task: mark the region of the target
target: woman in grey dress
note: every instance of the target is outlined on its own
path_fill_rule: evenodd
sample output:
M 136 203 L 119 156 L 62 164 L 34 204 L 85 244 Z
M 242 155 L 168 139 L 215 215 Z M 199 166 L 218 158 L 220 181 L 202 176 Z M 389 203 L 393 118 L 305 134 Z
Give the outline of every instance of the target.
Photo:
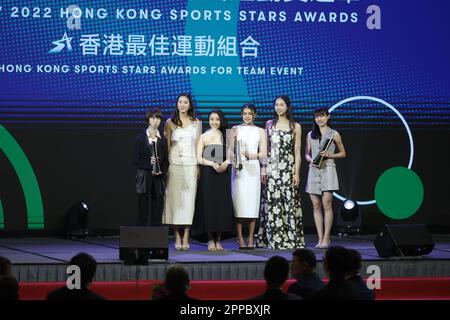
M 328 248 L 330 244 L 330 234 L 333 221 L 333 214 L 332 203 L 333 191 L 339 190 L 339 184 L 334 159 L 339 158 L 344 158 L 346 154 L 342 139 L 339 133 L 330 127 L 330 115 L 327 108 L 320 108 L 315 110 L 313 130 L 308 133 L 305 158 L 310 163 L 306 191 L 309 195 L 313 205 L 314 219 L 319 239 L 316 248 Z M 324 157 L 320 165 L 314 164 L 314 161 L 319 154 Z M 325 147 L 330 138 L 332 142 L 324 152 Z M 324 216 L 322 213 L 322 205 L 324 210 Z M 339 152 L 335 152 L 337 147 Z

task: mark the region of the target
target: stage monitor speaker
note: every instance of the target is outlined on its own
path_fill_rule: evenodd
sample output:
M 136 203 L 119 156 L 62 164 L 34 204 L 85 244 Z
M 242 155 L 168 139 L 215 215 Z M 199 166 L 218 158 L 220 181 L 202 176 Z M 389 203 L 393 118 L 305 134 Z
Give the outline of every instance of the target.
M 131 226 L 133 227 L 120 226 L 120 242 L 119 246 L 120 248 L 119 253 L 120 259 L 127 265 L 148 265 L 149 260 L 168 260 L 168 227 L 163 226 L 159 227 L 153 227 Z
M 426 255 L 432 252 L 435 244 L 425 225 L 421 224 L 400 224 L 396 225 L 384 225 L 381 231 L 377 236 L 374 242 L 374 245 L 380 257 L 409 256 L 419 256 Z

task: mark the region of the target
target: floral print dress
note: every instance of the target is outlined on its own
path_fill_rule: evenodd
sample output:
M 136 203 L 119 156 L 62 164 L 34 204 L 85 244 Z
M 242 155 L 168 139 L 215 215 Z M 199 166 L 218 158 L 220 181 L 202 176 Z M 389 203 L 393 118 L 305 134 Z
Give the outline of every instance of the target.
M 300 199 L 299 188 L 292 185 L 295 168 L 294 145 L 294 130 L 277 130 L 269 129 L 270 149 L 268 168 L 268 182 L 262 193 L 260 212 L 260 224 L 259 231 L 256 237 L 256 247 L 266 247 L 272 249 L 292 249 L 303 248 L 305 245 L 302 220 L 302 213 Z

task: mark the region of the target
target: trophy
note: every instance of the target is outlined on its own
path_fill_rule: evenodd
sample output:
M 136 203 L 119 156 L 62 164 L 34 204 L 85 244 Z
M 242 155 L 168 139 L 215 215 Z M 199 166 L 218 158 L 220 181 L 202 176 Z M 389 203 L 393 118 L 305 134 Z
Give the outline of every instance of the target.
M 325 157 L 320 154 L 322 152 L 327 151 L 329 147 L 333 141 L 334 140 L 332 137 L 331 139 L 327 139 L 327 140 L 322 150 L 317 155 L 313 161 L 313 165 L 319 167 L 321 166 Z
M 239 171 L 243 169 L 242 159 L 241 152 L 241 148 L 242 148 L 241 144 L 241 140 L 237 140 L 236 146 L 235 159 L 235 167 L 237 171 Z
M 155 163 L 152 163 L 152 172 L 153 174 L 157 174 L 161 173 L 161 169 L 158 158 L 157 153 L 156 142 L 152 142 L 151 145 L 151 156 L 155 158 Z

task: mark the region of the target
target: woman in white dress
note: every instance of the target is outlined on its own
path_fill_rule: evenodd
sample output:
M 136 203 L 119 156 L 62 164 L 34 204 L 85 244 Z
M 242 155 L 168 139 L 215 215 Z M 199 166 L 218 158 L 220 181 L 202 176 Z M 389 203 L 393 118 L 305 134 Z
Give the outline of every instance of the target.
M 230 149 L 231 153 L 231 158 L 234 159 L 234 169 L 232 173 L 232 195 L 238 235 L 239 249 L 254 249 L 254 235 L 256 220 L 259 216 L 259 212 L 261 188 L 261 181 L 264 180 L 265 169 L 261 171 L 260 165 L 266 163 L 267 147 L 266 136 L 264 130 L 258 127 L 253 123 L 256 116 L 256 109 L 254 105 L 250 104 L 245 104 L 241 110 L 241 114 L 243 123 L 232 128 Z M 242 230 L 244 221 L 249 223 L 249 232 L 247 245 L 245 243 Z
M 175 244 L 175 250 L 189 250 L 189 234 L 193 219 L 197 186 L 197 181 L 199 174 L 199 169 L 196 156 L 196 147 L 201 131 L 201 121 L 195 117 L 193 102 L 190 94 L 180 94 L 177 99 L 177 106 L 171 118 L 166 121 L 165 128 L 165 134 L 167 141 L 169 153 L 169 164 L 168 177 L 163 218 L 163 223 L 174 226 L 176 239 Z M 180 226 L 184 226 L 184 232 L 182 237 L 180 231 Z

